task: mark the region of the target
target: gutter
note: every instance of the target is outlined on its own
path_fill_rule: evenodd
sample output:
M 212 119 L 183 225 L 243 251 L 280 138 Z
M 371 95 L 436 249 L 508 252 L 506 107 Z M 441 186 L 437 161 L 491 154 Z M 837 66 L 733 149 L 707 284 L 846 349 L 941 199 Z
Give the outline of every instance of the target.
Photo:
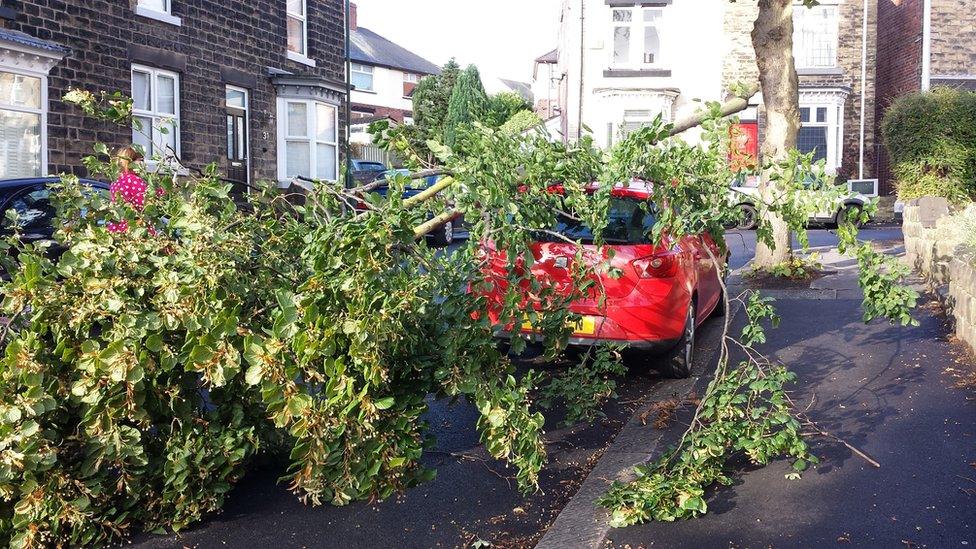
M 931 87 L 931 31 L 932 23 L 931 19 L 932 7 L 932 0 L 923 0 L 923 23 L 922 46 L 921 91 L 928 91 Z

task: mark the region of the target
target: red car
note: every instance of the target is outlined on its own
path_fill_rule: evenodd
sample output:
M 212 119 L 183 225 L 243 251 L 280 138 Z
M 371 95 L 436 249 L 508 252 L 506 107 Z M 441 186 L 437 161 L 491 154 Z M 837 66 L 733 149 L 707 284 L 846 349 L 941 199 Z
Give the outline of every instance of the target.
M 599 290 L 591 290 L 571 302 L 570 310 L 582 317 L 575 327 L 569 345 L 588 346 L 603 342 L 623 343 L 629 348 L 655 355 L 667 354 L 662 370 L 668 376 L 682 378 L 690 376 L 697 327 L 712 315 L 724 313 L 724 297 L 718 276 L 724 276 L 728 256 L 707 234 L 688 236 L 675 240 L 665 236 L 657 247 L 651 243 L 649 233 L 656 221 L 653 206 L 649 203 L 650 189 L 642 182 L 627 187 L 619 186 L 612 191 L 608 225 L 603 234 L 606 247 L 614 251 L 610 265 L 620 271 L 621 276 L 599 275 L 595 288 L 605 288 L 606 300 L 601 307 Z M 563 295 L 574 291 L 571 267 L 578 248 L 553 234 L 540 233 L 532 247 L 535 261 L 531 270 L 535 278 L 544 284 L 553 284 Z M 489 320 L 500 326 L 499 312 L 507 282 L 504 274 L 508 268 L 506 255 L 498 251 L 485 250 L 490 262 L 486 271 L 490 289 L 487 293 Z M 554 232 L 584 245 L 586 252 L 594 255 L 593 264 L 607 260 L 609 254 L 593 245 L 593 234 L 585 224 L 561 215 Z M 521 326 L 522 335 L 532 338 L 532 325 L 526 323 Z M 499 333 L 510 334 L 514 326 L 510 324 Z

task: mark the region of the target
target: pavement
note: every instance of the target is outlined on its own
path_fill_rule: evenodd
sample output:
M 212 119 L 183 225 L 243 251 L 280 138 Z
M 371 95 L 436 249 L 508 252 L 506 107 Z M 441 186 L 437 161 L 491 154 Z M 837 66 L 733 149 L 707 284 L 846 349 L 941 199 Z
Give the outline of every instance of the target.
M 784 459 L 760 469 L 739 458 L 729 464 L 737 480 L 734 486 L 713 488 L 706 497 L 710 512 L 701 518 L 673 523 L 654 523 L 612 530 L 606 524 L 607 513 L 592 502 L 616 479 L 632 479 L 630 465 L 654 459 L 681 435 L 683 415 L 662 431 L 631 420 L 597 464 L 594 470 L 539 543 L 539 548 L 574 547 L 817 547 L 827 545 L 866 547 L 965 547 L 976 543 L 976 390 L 958 388 L 952 371 L 973 367 L 970 356 L 948 340 L 945 320 L 929 300 L 915 310 L 920 326 L 903 328 L 879 320 L 863 324 L 855 271 L 848 260 L 830 251 L 826 241 L 821 260 L 834 274 L 817 280 L 810 287 L 776 290 L 777 309 L 783 320 L 761 349 L 784 362 L 800 376 L 792 394 L 798 402 L 809 403 L 808 414 L 826 430 L 872 457 L 882 466 L 877 469 L 836 440 L 820 437 L 808 439 L 822 463 L 806 472 L 801 480 L 785 480 L 791 466 Z M 889 234 L 866 232 L 895 254 L 898 244 Z M 708 381 L 706 374 L 689 385 L 699 392 Z M 815 244 L 830 237 L 817 233 Z

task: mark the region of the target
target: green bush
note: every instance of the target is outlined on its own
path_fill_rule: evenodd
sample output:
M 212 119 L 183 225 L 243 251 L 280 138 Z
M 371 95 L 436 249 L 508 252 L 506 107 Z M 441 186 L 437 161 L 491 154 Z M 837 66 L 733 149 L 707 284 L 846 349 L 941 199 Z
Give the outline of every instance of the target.
M 964 202 L 976 197 L 976 93 L 947 88 L 939 88 L 932 91 L 910 94 L 896 100 L 888 109 L 882 123 L 882 136 L 890 157 L 899 197 L 906 200 L 928 195 L 944 197 L 954 202 Z

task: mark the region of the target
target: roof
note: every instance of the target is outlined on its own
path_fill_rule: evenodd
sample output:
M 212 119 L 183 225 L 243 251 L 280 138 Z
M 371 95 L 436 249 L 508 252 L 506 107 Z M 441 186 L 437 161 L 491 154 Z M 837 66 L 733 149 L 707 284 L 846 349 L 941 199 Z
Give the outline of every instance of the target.
M 0 28 L 0 41 L 9 42 L 36 49 L 48 51 L 60 54 L 66 54 L 70 52 L 68 48 L 57 43 L 37 38 L 22 32 Z
M 441 74 L 441 69 L 435 64 L 366 28 L 359 27 L 350 33 L 350 59 L 354 62 L 397 69 L 420 74 Z
M 534 61 L 537 63 L 558 63 L 559 51 L 557 47 L 551 51 L 546 53 L 539 57 Z
M 531 104 L 534 100 L 534 96 L 530 84 L 506 79 L 499 79 L 502 83 L 513 91 L 521 96 Z

